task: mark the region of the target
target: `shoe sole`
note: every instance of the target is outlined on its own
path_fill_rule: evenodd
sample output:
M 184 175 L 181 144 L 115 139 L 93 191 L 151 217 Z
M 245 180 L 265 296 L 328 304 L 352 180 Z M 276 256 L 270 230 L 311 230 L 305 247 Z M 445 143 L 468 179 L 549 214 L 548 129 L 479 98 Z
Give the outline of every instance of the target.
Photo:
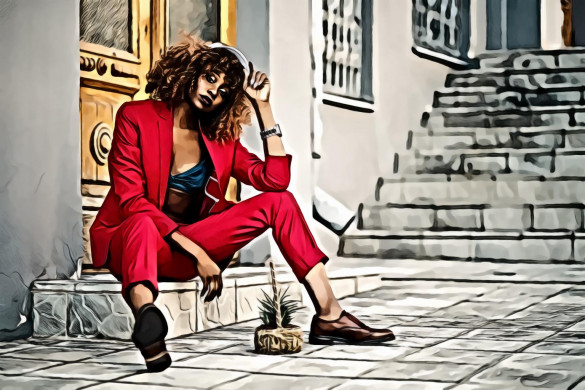
M 172 360 L 168 351 L 165 351 L 161 356 L 151 361 L 146 361 L 146 366 L 148 371 L 151 372 L 160 372 L 166 370 L 172 364 Z
M 168 326 L 162 312 L 153 305 L 140 314 L 140 320 L 141 324 L 135 325 L 135 329 L 139 327 L 142 331 L 137 333 L 136 330 L 132 335 L 132 340 L 141 352 L 145 360 L 148 371 L 157 372 L 163 371 L 171 365 L 172 360 L 166 348 L 164 340 L 168 332 Z M 160 352 L 153 356 L 145 356 L 145 349 L 151 349 L 156 345 Z M 147 346 L 145 340 L 150 340 Z M 144 326 L 146 322 L 150 326 Z M 156 329 L 157 332 L 153 333 Z
M 356 340 L 349 340 L 341 337 L 333 336 L 319 336 L 309 335 L 309 344 L 324 345 L 344 344 L 355 345 L 375 345 L 382 344 L 386 342 L 395 340 L 396 339 L 395 335 L 391 335 L 384 337 L 372 340 L 362 340 L 364 341 Z

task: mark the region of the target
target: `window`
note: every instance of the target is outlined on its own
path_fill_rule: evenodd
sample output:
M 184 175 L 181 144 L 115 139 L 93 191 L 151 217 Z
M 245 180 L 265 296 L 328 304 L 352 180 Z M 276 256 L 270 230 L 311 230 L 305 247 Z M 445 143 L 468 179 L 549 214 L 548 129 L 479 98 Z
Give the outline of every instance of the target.
M 470 0 L 413 0 L 412 30 L 414 45 L 413 51 L 419 56 L 439 61 L 454 67 L 464 67 L 469 64 L 468 53 L 470 42 L 470 26 L 469 18 Z
M 101 45 L 110 48 L 119 49 L 132 52 L 131 39 L 131 33 L 129 21 L 130 17 L 130 5 L 128 0 L 81 0 L 80 5 L 80 41 Z
M 219 0 L 167 0 L 168 8 L 168 44 L 172 44 L 180 39 L 180 31 L 190 34 L 195 34 L 204 40 L 213 42 L 220 41 L 219 22 Z
M 372 87 L 372 0 L 322 0 L 322 34 L 324 41 L 322 56 L 322 93 L 348 98 L 373 102 Z

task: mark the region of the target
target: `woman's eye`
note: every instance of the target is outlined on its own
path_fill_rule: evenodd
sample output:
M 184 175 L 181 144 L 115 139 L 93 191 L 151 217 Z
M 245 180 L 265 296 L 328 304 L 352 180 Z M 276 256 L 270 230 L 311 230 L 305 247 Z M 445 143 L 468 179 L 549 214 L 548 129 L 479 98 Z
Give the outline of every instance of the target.
M 214 77 L 210 75 L 206 75 L 206 79 L 209 83 L 213 83 L 215 82 L 215 78 Z
M 221 96 L 225 98 L 227 95 L 227 91 L 226 91 L 222 89 L 219 92 L 220 96 Z

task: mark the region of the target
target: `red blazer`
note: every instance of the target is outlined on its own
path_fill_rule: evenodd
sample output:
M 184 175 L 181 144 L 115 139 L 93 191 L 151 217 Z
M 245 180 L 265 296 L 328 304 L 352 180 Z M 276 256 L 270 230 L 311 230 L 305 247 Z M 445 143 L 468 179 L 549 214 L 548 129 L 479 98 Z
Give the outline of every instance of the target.
M 111 182 L 111 188 L 90 229 L 90 239 L 93 263 L 94 267 L 101 267 L 107 262 L 110 242 L 118 227 L 125 219 L 136 213 L 144 213 L 150 216 L 164 238 L 179 226 L 161 211 L 164 203 L 171 166 L 173 138 L 173 119 L 172 110 L 167 108 L 166 103 L 150 100 L 124 103 L 117 111 L 112 147 L 108 157 L 108 165 Z M 266 156 L 265 162 L 247 150 L 238 140 L 221 144 L 202 136 L 215 168 L 205 188 L 204 214 L 216 214 L 233 204 L 224 198 L 230 176 L 261 191 L 285 191 L 290 181 L 290 164 L 292 156 Z

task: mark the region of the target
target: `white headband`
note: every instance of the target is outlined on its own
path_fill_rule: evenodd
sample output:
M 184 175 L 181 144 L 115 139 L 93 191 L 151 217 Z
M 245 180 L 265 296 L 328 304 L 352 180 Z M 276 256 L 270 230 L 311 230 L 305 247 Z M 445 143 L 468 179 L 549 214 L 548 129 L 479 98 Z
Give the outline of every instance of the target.
M 212 48 L 222 48 L 226 49 L 236 56 L 236 57 L 242 65 L 244 68 L 245 72 L 250 73 L 250 71 L 249 64 L 247 59 L 241 51 L 234 47 L 229 46 L 225 45 L 220 42 L 216 42 L 211 44 L 209 47 Z

